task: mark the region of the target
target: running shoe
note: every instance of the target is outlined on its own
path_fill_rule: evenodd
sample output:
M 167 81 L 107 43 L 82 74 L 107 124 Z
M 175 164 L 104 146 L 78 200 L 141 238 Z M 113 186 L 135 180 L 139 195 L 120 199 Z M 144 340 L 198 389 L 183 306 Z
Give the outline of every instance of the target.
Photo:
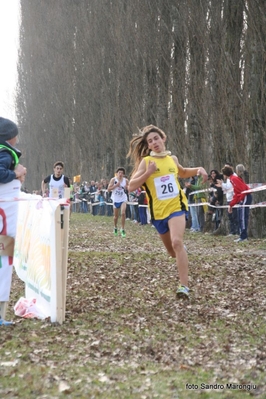
M 189 299 L 189 288 L 183 285 L 179 285 L 177 290 L 176 294 L 178 298 L 182 298 Z
M 8 326 L 14 324 L 11 322 L 9 322 L 3 319 L 0 319 L 0 326 L 4 325 L 2 326 Z
M 118 234 L 118 229 L 116 228 L 114 228 L 114 235 L 117 236 Z
M 126 236 L 125 230 L 121 229 L 121 234 L 122 238 L 125 238 Z

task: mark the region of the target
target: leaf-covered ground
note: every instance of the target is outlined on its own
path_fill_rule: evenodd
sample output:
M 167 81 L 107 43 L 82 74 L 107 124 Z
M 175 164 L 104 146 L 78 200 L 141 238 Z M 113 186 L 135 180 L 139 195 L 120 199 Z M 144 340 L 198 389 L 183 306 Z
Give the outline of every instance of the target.
M 191 297 L 190 301 L 178 300 L 175 295 L 178 281 L 175 263 L 166 253 L 154 229 L 150 226 L 138 226 L 128 221 L 126 227 L 127 235 L 126 239 L 112 236 L 112 217 L 94 217 L 89 214 L 72 214 L 70 224 L 66 314 L 66 320 L 62 326 L 53 324 L 46 320 L 24 320 L 14 316 L 13 307 L 20 296 L 24 296 L 23 284 L 14 273 L 11 298 L 6 318 L 14 319 L 14 326 L 0 328 L 0 398 L 105 398 L 151 398 L 229 398 L 266 397 L 266 291 L 265 287 L 266 263 L 266 241 L 252 239 L 237 245 L 231 237 L 186 232 L 185 241 L 188 250 Z

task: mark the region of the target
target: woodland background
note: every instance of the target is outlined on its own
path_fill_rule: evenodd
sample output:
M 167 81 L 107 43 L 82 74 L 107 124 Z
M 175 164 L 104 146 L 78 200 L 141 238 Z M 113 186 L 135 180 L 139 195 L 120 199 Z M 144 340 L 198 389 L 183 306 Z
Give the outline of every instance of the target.
M 266 145 L 265 135 L 266 45 L 266 2 L 262 0 L 55 0 L 22 0 L 21 5 L 20 51 L 18 68 L 19 78 L 17 93 L 17 114 L 21 132 L 19 146 L 23 152 L 22 162 L 28 169 L 26 187 L 30 190 L 39 190 L 42 178 L 51 173 L 55 160 L 65 161 L 65 174 L 71 177 L 81 174 L 83 180 L 88 180 L 112 177 L 117 166 L 125 166 L 129 175 L 131 168 L 126 156 L 132 136 L 141 127 L 151 123 L 158 125 L 168 134 L 168 147 L 184 166 L 203 166 L 208 170 L 214 168 L 219 170 L 226 160 L 234 164 L 243 163 L 249 172 L 250 182 L 265 182 L 265 155 Z M 254 211 L 259 234 L 263 233 L 266 217 L 263 208 Z M 265 194 L 256 194 L 256 202 L 264 200 Z

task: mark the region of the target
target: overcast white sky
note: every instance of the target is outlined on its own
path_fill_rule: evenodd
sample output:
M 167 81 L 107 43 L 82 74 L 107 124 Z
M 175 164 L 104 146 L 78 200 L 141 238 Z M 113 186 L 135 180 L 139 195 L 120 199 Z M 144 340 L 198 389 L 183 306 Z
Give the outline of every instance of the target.
M 14 99 L 17 77 L 17 62 L 18 52 L 19 32 L 20 10 L 20 0 L 0 0 L 0 75 L 0 116 L 6 117 L 15 121 L 17 121 L 14 104 Z

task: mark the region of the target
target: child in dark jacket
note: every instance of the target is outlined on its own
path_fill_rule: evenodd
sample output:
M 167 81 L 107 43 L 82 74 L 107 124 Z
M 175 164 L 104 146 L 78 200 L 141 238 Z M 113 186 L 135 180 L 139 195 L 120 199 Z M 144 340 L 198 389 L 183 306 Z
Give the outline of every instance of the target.
M 12 199 L 18 198 L 20 193 L 21 185 L 25 178 L 26 172 L 26 168 L 19 164 L 19 159 L 21 153 L 15 146 L 17 140 L 18 130 L 17 125 L 10 120 L 0 117 L 0 198 L 10 200 L 1 203 L 0 212 L 0 326 L 13 324 L 4 320 L 6 308 L 10 293 L 12 276 L 13 255 L 14 247 L 14 240 L 16 233 L 16 228 L 18 208 L 18 201 Z

